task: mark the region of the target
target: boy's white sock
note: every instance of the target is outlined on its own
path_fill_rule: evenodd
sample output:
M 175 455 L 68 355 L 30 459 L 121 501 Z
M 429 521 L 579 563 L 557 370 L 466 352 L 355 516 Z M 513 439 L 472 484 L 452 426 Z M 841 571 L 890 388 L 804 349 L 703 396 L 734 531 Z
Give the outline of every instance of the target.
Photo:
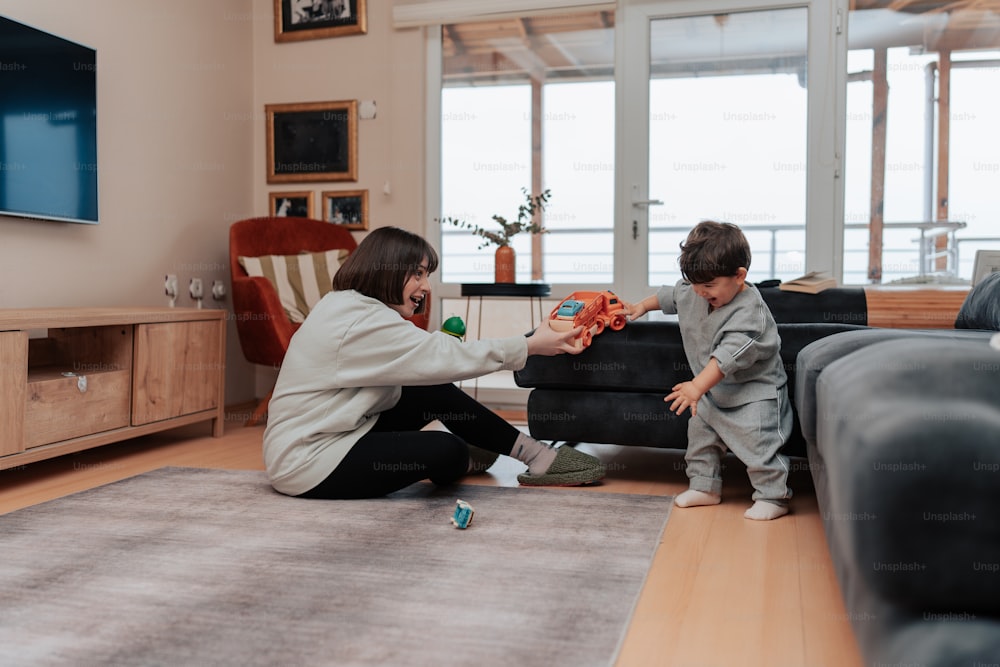
M 688 489 L 677 496 L 674 502 L 679 507 L 685 507 L 702 506 L 719 504 L 721 501 L 721 495 L 696 490 L 692 489 Z
M 744 514 L 745 518 L 760 521 L 772 520 L 788 514 L 789 510 L 788 505 L 781 505 L 761 500 L 757 500 L 752 507 L 747 510 Z
M 509 455 L 514 458 L 526 464 L 531 475 L 541 475 L 547 471 L 556 457 L 557 450 L 546 444 L 536 440 L 520 432 Z

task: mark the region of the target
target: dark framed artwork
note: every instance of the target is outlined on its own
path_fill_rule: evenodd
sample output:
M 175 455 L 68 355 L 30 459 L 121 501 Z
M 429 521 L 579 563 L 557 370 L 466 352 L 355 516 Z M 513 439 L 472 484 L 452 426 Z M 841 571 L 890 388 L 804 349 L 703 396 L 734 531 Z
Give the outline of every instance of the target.
M 367 21 L 366 0 L 274 0 L 274 25 L 276 42 L 286 42 L 324 38 L 367 33 Z
M 353 191 L 322 191 L 323 220 L 330 223 L 342 225 L 350 230 L 364 231 L 368 229 L 369 221 L 368 190 L 357 190 Z
M 265 105 L 267 162 L 267 183 L 334 181 L 357 181 L 357 138 L 358 100 L 342 101 Z
M 269 215 L 276 217 L 301 217 L 314 218 L 314 197 L 312 191 L 293 191 L 269 192 Z

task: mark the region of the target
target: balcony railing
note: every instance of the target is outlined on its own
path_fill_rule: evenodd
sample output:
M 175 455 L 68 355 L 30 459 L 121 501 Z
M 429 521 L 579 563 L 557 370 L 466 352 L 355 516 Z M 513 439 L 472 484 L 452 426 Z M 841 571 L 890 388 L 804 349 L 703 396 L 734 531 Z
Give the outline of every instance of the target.
M 950 221 L 889 222 L 882 224 L 887 237 L 895 239 L 892 244 L 883 246 L 883 283 L 901 280 L 937 279 L 944 282 L 954 282 L 971 278 L 975 249 L 1000 247 L 1000 236 L 960 237 L 956 233 L 968 226 L 965 222 Z M 545 281 L 555 284 L 592 283 L 613 283 L 612 229 L 565 228 L 550 231 L 545 238 Z M 750 241 L 754 253 L 753 280 L 758 281 L 772 278 L 789 279 L 804 273 L 804 224 L 787 223 L 741 224 Z M 667 284 L 681 277 L 676 265 L 678 246 L 690 230 L 689 226 L 665 226 L 650 226 L 650 285 Z M 492 256 L 485 253 L 452 253 L 446 258 L 444 279 L 448 282 L 481 282 L 490 278 Z M 845 233 L 865 232 L 863 237 L 844 245 L 844 284 L 868 284 L 867 223 L 845 223 Z M 518 256 L 519 280 L 526 280 L 530 258 L 522 251 Z M 912 230 L 914 234 L 905 245 L 900 241 L 898 231 Z M 460 230 L 442 230 L 445 236 L 469 234 Z M 944 267 L 939 269 L 939 260 L 943 260 Z M 939 238 L 946 241 L 938 247 Z

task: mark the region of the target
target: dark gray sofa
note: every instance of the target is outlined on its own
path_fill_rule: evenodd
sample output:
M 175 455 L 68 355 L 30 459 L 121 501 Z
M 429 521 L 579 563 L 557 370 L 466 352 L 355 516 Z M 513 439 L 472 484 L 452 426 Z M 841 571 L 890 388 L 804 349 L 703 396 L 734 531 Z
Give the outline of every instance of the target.
M 671 413 L 662 399 L 674 384 L 692 378 L 676 321 L 637 321 L 616 332 L 607 330 L 594 338 L 591 346 L 581 354 L 550 357 L 530 356 L 524 369 L 514 374 L 517 385 L 532 388 L 527 402 L 527 418 L 531 436 L 543 440 L 604 443 L 686 450 L 688 413 L 680 416 Z M 816 340 L 837 333 L 866 328 L 867 310 L 863 288 L 835 288 L 816 295 L 785 292 L 773 287 L 760 289 L 778 324 L 781 347 L 780 354 L 789 379 L 789 397 L 794 395 L 796 359 L 801 349 Z M 797 423 L 784 450 L 787 455 L 805 457 L 805 444 Z
M 983 665 L 1000 663 L 1000 351 L 989 345 L 1000 323 L 1000 274 L 996 275 L 993 292 L 977 287 L 966 302 L 957 324 L 979 326 L 990 329 L 916 331 L 873 329 L 835 334 L 806 346 L 798 356 L 795 402 L 832 558 L 850 620 L 867 664 Z

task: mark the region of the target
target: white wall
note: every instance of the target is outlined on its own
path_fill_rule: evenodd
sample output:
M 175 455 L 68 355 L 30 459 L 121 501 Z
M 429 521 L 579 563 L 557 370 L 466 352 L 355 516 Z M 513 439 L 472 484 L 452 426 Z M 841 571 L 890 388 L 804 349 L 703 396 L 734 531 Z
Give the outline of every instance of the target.
M 163 275 L 177 273 L 182 287 L 181 306 L 193 305 L 185 292 L 189 278 L 224 279 L 228 288 L 228 226 L 240 218 L 266 214 L 269 190 L 314 190 L 318 204 L 320 190 L 369 188 L 372 226 L 392 224 L 422 232 L 424 94 L 423 39 L 420 30 L 392 31 L 389 2 L 368 1 L 368 34 L 281 44 L 274 43 L 273 0 L 0 0 L 2 15 L 98 49 L 100 224 L 95 226 L 0 217 L 0 308 L 76 306 L 165 305 Z M 266 185 L 264 104 L 348 99 L 377 101 L 377 118 L 359 122 L 359 177 L 356 183 Z M 227 404 L 267 394 L 270 375 L 254 383 L 262 371 L 244 362 L 232 320 L 228 323 Z M 205 307 L 229 307 L 229 298 L 221 304 L 206 300 Z M 382 194 L 387 182 L 392 194 Z
M 396 31 L 391 28 L 391 2 L 368 0 L 368 34 L 281 43 L 274 42 L 273 0 L 254 0 L 254 25 L 255 107 L 260 115 L 259 131 L 254 138 L 254 206 L 267 206 L 269 191 L 310 190 L 315 192 L 318 216 L 321 190 L 369 189 L 372 227 L 392 225 L 423 232 L 424 179 L 423 174 L 425 97 L 423 32 L 418 29 Z M 265 145 L 263 111 L 265 104 L 332 101 L 343 100 L 375 100 L 377 107 L 376 119 L 359 121 L 359 174 L 357 182 L 267 184 L 265 176 Z M 384 194 L 384 184 L 389 183 L 391 194 Z
M 424 180 L 425 69 L 423 32 L 418 29 L 395 31 L 391 26 L 391 3 L 386 0 L 368 1 L 368 34 L 280 43 L 274 41 L 273 0 L 253 0 L 254 24 L 254 101 L 259 121 L 254 136 L 253 176 L 255 209 L 266 211 L 270 192 L 312 190 L 318 218 L 322 215 L 321 191 L 369 189 L 370 228 L 393 225 L 423 234 Z M 374 100 L 377 106 L 376 118 L 358 121 L 358 181 L 350 182 L 267 184 L 265 130 L 263 110 L 266 104 L 336 101 L 345 100 Z M 274 370 L 258 368 L 256 390 L 261 397 L 269 391 L 275 375 Z M 365 233 L 354 232 L 359 242 Z

